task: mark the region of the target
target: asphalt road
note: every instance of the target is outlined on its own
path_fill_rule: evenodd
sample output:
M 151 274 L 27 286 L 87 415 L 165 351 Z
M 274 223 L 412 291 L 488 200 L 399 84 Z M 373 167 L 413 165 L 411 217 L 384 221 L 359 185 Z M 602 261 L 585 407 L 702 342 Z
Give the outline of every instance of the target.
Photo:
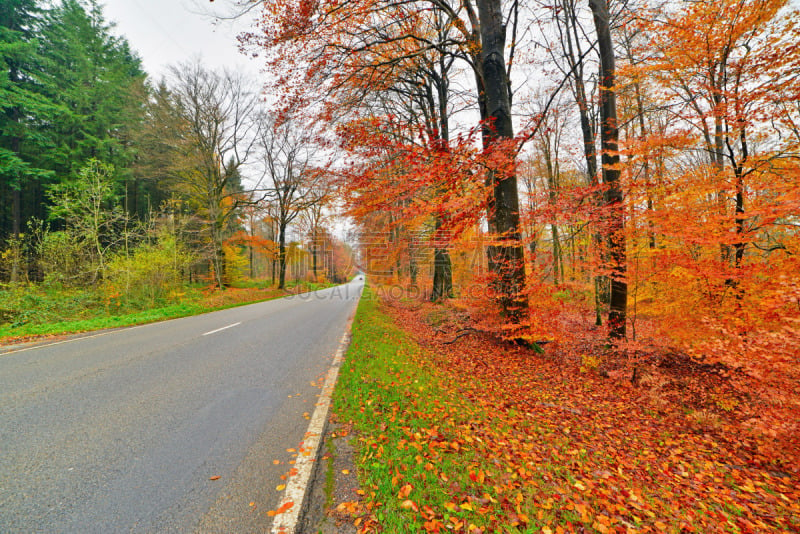
M 291 466 L 289 448 L 296 448 L 303 438 L 322 382 L 362 288 L 361 281 L 308 295 L 291 297 L 208 314 L 30 347 L 0 354 L 0 532 L 97 533 L 126 532 L 266 532 L 272 521 L 265 513 L 279 501 L 275 487 Z

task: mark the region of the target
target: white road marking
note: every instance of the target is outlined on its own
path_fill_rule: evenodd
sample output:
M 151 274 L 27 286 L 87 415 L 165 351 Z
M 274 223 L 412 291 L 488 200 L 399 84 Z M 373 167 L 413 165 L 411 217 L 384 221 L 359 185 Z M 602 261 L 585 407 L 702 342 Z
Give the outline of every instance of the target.
M 324 385 L 301 446 L 301 451 L 297 458 L 294 467 L 297 473 L 290 477 L 286 484 L 283 497 L 278 505 L 278 510 L 292 502 L 292 507 L 285 512 L 275 516 L 270 534 L 297 534 L 298 523 L 306 505 L 308 486 L 312 473 L 314 464 L 317 460 L 330 405 L 332 395 L 350 338 L 350 333 L 355 311 L 349 320 L 339 346 L 327 375 Z
M 206 336 L 237 326 L 241 324 L 241 322 L 236 322 L 238 323 L 231 324 L 224 327 L 219 328 L 202 334 L 202 336 Z

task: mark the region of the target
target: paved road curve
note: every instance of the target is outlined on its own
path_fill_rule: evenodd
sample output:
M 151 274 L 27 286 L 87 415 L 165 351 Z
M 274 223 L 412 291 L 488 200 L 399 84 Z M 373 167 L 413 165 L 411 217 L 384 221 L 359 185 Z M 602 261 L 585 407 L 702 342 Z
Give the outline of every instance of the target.
M 313 413 L 319 383 L 327 370 L 362 287 L 360 281 L 304 296 L 287 298 L 188 318 L 110 332 L 91 337 L 0 354 L 0 532 L 238 532 L 264 532 L 272 522 L 266 513 L 279 499 L 274 487 L 289 467 L 287 448 L 296 448 L 309 424 L 302 414 Z

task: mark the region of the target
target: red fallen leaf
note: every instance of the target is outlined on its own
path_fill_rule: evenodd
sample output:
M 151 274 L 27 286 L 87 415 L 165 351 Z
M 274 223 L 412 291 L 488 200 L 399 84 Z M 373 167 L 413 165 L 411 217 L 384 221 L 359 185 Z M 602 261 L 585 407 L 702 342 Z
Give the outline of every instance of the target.
M 469 478 L 474 482 L 481 484 L 483 484 L 485 480 L 485 474 L 483 470 L 478 470 L 480 471 L 476 474 L 473 470 L 469 472 Z
M 284 513 L 290 509 L 295 505 L 292 501 L 288 501 L 282 505 L 276 510 L 275 510 L 273 514 L 268 513 L 268 515 L 276 515 Z
M 480 351 L 465 351 L 480 355 L 488 370 L 512 368 L 507 375 L 492 372 L 490 378 L 462 353 L 452 355 L 446 372 L 460 375 L 458 394 L 465 392 L 478 413 L 468 413 L 469 426 L 443 427 L 441 442 L 430 442 L 417 459 L 417 472 L 394 460 L 389 476 L 394 475 L 392 487 L 396 493 L 405 483 L 402 474 L 415 485 L 423 483 L 418 475 L 427 476 L 427 483 L 438 483 L 456 502 L 443 506 L 458 511 L 457 503 L 465 502 L 465 493 L 480 493 L 483 499 L 470 496 L 467 505 L 492 514 L 483 519 L 487 525 L 526 523 L 526 518 L 543 525 L 555 519 L 545 512 L 562 509 L 575 511 L 591 530 L 612 532 L 621 527 L 616 519 L 606 522 L 605 517 L 622 518 L 633 509 L 652 530 L 665 510 L 644 498 L 655 493 L 681 506 L 685 503 L 669 492 L 677 490 L 694 498 L 709 487 L 718 490 L 703 500 L 702 493 L 698 501 L 704 512 L 685 516 L 688 531 L 711 531 L 710 525 L 728 521 L 728 515 L 707 510 L 721 502 L 734 502 L 743 510 L 767 509 L 754 499 L 769 485 L 777 492 L 768 507 L 796 508 L 791 497 L 797 494 L 790 481 L 761 474 L 748 485 L 746 471 L 721 469 L 719 455 L 729 458 L 731 453 L 764 461 L 747 447 L 762 447 L 757 441 L 732 449 L 721 435 L 688 433 L 670 419 L 654 426 L 652 418 L 620 416 L 620 405 L 641 400 L 642 387 L 613 389 L 613 403 L 605 399 L 614 384 L 591 377 L 578 386 L 578 382 L 552 380 L 553 373 L 544 373 L 540 379 L 525 368 L 529 360 L 494 357 L 489 344 Z M 543 404 L 556 393 L 572 399 L 575 389 L 587 399 L 563 404 L 583 408 L 590 403 L 597 416 L 598 427 L 577 425 L 571 411 Z M 444 454 L 452 452 L 453 435 L 458 435 L 458 442 L 480 454 L 466 470 L 440 464 Z M 541 461 L 551 463 L 557 459 L 574 475 L 568 481 L 545 471 L 538 482 L 531 479 L 532 465 Z M 503 404 L 527 406 L 531 412 L 503 413 L 514 423 L 503 429 L 482 413 L 488 408 L 497 411 Z M 616 491 L 616 486 L 638 478 L 660 484 L 657 489 L 637 490 L 640 496 L 625 490 Z M 370 437 L 369 444 L 377 452 L 376 443 L 386 443 L 386 450 L 409 450 L 408 441 Z M 434 424 L 464 408 L 445 405 L 424 416 Z M 474 492 L 483 456 L 502 469 L 486 469 L 486 486 Z M 562 526 L 542 527 L 542 533 L 563 534 L 581 527 L 568 521 Z M 468 391 L 476 368 L 491 385 Z M 741 531 L 764 532 L 764 526 L 751 526 L 747 519 L 735 520 Z M 529 420 L 534 417 L 542 425 L 541 432 L 527 432 Z M 665 402 L 659 403 L 657 413 L 672 414 L 672 407 Z M 639 452 L 620 454 L 631 439 Z M 534 384 L 548 395 L 530 399 Z M 424 517 L 425 500 L 414 491 L 419 509 Z M 561 430 L 566 419 L 571 431 L 568 438 L 562 438 Z M 658 470 L 644 471 L 635 461 L 643 460 L 642 465 L 656 465 Z M 678 425 L 685 419 L 680 412 L 671 416 Z M 429 474 L 425 461 L 433 462 L 437 470 Z M 608 452 L 608 457 L 592 454 L 598 449 Z M 417 434 L 428 438 L 430 432 L 421 428 Z M 552 435 L 557 432 L 558 446 L 553 448 Z M 498 507 L 488 507 L 494 497 L 500 502 Z M 417 440 L 415 433 L 406 433 L 407 438 Z M 456 532 L 467 532 L 471 528 L 455 528 Z M 592 446 L 588 455 L 584 449 L 589 442 Z M 480 398 L 484 395 L 491 397 L 485 404 Z M 455 480 L 451 486 L 445 473 Z M 554 410 L 539 410 L 543 405 Z M 561 486 L 555 494 L 551 488 Z
M 209 480 L 217 480 L 221 478 L 221 476 L 219 475 L 214 475 L 209 478 Z

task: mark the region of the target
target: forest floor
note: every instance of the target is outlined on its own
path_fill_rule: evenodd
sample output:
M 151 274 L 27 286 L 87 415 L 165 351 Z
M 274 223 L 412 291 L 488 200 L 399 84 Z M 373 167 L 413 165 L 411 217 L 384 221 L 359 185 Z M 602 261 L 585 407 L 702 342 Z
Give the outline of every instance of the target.
M 635 383 L 618 373 L 603 371 L 602 354 L 577 358 L 563 353 L 556 344 L 547 345 L 543 355 L 499 340 L 472 327 L 457 308 L 411 300 L 395 299 L 380 301 L 367 289 L 355 319 L 351 346 L 333 399 L 337 421 L 351 426 L 362 499 L 339 504 L 328 512 L 339 520 L 346 518 L 362 532 L 556 533 L 567 532 L 800 532 L 800 451 L 797 434 L 769 436 L 747 424 L 759 403 L 731 386 L 724 372 L 669 354 L 642 367 Z
M 64 335 L 110 328 L 130 326 L 189 316 L 284 297 L 288 295 L 318 290 L 333 285 L 307 282 L 289 283 L 286 290 L 260 284 L 244 282 L 240 287 L 228 287 L 224 291 L 209 287 L 188 287 L 177 290 L 168 298 L 149 303 L 145 302 L 127 303 L 124 295 L 104 295 L 101 291 L 88 289 L 45 288 L 34 286 L 18 286 L 0 291 L 0 346 L 29 342 Z

